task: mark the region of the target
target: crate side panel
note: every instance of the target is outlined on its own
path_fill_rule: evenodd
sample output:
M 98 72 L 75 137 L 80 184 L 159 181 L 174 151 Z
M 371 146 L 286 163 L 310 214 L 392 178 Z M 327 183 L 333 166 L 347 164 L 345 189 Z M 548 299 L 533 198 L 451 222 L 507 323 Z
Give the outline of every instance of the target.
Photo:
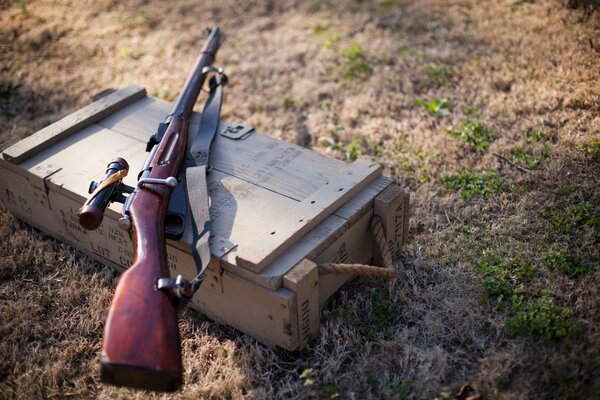
M 219 273 L 211 270 L 207 274 L 205 281 L 192 302 L 192 306 L 214 320 L 225 323 L 245 333 L 268 345 L 275 345 L 288 350 L 295 350 L 299 349 L 296 307 L 296 296 L 292 291 L 282 288 L 274 292 L 254 284 L 228 272 Z
M 34 221 L 39 224 L 47 226 L 51 229 L 56 229 L 58 224 L 50 208 L 50 204 L 43 181 L 28 174 L 18 174 L 11 169 L 4 168 L 5 163 L 9 163 L 3 161 L 0 165 L 0 199 L 5 206 L 14 214 L 25 221 Z
M 319 306 L 319 283 L 318 268 L 316 264 L 306 259 L 304 259 L 289 272 L 284 276 L 284 287 L 292 291 L 296 294 L 297 305 L 298 331 L 299 348 L 304 347 L 312 337 L 316 337 L 319 332 L 320 321 Z
M 372 210 L 367 213 L 349 229 L 347 233 L 338 239 L 328 248 L 312 260 L 317 264 L 330 263 L 356 263 L 370 265 L 373 255 L 373 241 L 369 223 L 373 214 Z M 345 283 L 354 276 L 349 275 L 319 274 L 319 301 L 320 307 L 323 307 L 329 298 Z

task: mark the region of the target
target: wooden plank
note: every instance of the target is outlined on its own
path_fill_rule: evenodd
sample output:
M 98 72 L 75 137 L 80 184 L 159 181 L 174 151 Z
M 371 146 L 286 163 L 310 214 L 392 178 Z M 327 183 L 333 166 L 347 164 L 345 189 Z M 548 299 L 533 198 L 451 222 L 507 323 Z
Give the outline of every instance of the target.
M 345 175 L 351 165 L 342 161 L 325 157 L 317 153 L 293 144 L 280 141 L 265 135 L 254 132 L 245 139 L 241 140 L 233 140 L 217 134 L 212 148 L 211 164 L 214 169 L 221 171 L 296 200 L 301 201 L 312 195 L 326 185 L 335 183 L 340 176 Z M 224 129 L 228 124 L 222 123 L 220 129 Z
M 103 127 L 141 141 L 146 143 L 150 137 L 155 133 L 160 122 L 164 122 L 172 107 L 172 104 L 166 101 L 149 96 L 147 96 L 117 111 L 97 123 Z
M 288 272 L 299 262 L 304 258 L 313 253 L 315 249 L 329 246 L 332 235 L 337 235 L 337 231 L 344 232 L 348 229 L 346 220 L 334 216 L 330 216 L 324 221 L 293 245 L 272 263 L 260 272 L 256 273 L 247 269 L 241 268 L 236 265 L 236 249 L 222 257 L 222 268 L 271 290 L 276 290 L 282 286 L 282 278 Z
M 308 343 L 310 339 L 317 336 L 319 332 L 320 317 L 319 312 L 319 277 L 317 265 L 306 259 L 304 259 L 283 277 L 283 286 L 296 294 L 297 306 L 298 328 L 298 345 L 301 349 Z
M 47 148 L 68 136 L 104 118 L 119 109 L 145 96 L 146 92 L 144 88 L 132 85 L 117 91 L 67 116 L 30 136 L 7 149 L 3 153 L 6 160 L 16 164 L 20 163 L 36 153 Z
M 42 178 L 47 175 L 49 168 L 54 167 L 61 169 L 57 173 L 53 174 L 51 179 L 55 184 L 60 185 L 74 194 L 85 197 L 87 196 L 87 190 L 91 181 L 101 179 L 104 174 L 106 166 L 117 156 L 124 158 L 128 161 L 130 168 L 129 174 L 124 180 L 125 184 L 134 185 L 137 179 L 137 172 L 141 169 L 147 155 L 144 151 L 145 145 L 144 143 L 108 129 L 96 124 L 92 124 L 78 132 L 39 152 L 21 163 L 20 167 Z M 82 163 L 82 157 L 86 159 Z
M 252 248 L 236 257 L 236 265 L 257 272 L 261 271 L 283 253 L 293 243 L 310 231 L 344 203 L 377 178 L 381 173 L 381 165 L 359 162 L 354 162 L 350 167 L 346 175 L 329 185 L 324 186 L 320 190 L 301 202 L 295 207 L 287 212 L 284 217 L 269 225 L 272 229 L 269 235 L 263 236 L 255 236 L 255 242 Z
M 399 258 L 403 242 L 405 213 L 404 206 L 405 199 L 404 196 L 404 190 L 400 187 L 396 185 L 391 185 L 374 198 L 374 214 L 380 217 L 382 222 L 383 231 L 393 259 Z M 375 265 L 384 266 L 380 252 L 376 250 L 374 258 Z
M 334 212 L 334 215 L 336 215 L 347 220 L 348 222 L 352 223 L 361 218 L 368 210 L 373 209 L 373 201 L 376 196 L 394 182 L 390 179 L 381 175 L 376 180 Z

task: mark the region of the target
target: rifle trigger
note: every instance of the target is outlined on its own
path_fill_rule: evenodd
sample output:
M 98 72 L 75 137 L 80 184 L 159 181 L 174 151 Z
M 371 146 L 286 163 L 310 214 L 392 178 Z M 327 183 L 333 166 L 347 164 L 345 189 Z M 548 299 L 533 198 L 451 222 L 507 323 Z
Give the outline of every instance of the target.
M 171 292 L 175 297 L 180 298 L 190 298 L 193 294 L 190 282 L 181 275 L 178 275 L 176 279 L 168 278 L 162 278 L 158 279 L 157 286 L 157 290 L 167 290 Z

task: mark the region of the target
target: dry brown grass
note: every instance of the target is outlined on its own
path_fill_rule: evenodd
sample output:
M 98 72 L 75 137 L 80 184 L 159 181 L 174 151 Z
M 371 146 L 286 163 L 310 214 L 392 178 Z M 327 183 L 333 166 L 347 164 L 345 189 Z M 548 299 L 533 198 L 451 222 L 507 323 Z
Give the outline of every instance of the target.
M 405 252 L 403 272 L 392 286 L 369 279 L 356 280 L 335 297 L 322 313 L 321 336 L 298 354 L 270 349 L 228 327 L 211 322 L 194 311 L 185 311 L 181 322 L 186 386 L 174 398 L 328 398 L 338 393 L 340 398 L 433 398 L 469 382 L 488 398 L 590 398 L 600 393 L 600 288 L 599 263 L 600 21 L 595 1 L 409 1 L 337 2 L 181 1 L 172 5 L 156 1 L 87 1 L 0 1 L 0 142 L 22 138 L 89 102 L 95 92 L 133 82 L 145 85 L 151 95 L 173 100 L 195 56 L 203 27 L 217 23 L 230 35 L 218 58 L 231 77 L 224 106 L 225 119 L 244 121 L 273 136 L 316 146 L 316 138 L 328 135 L 343 146 L 358 138 L 364 154 L 385 165 L 388 174 L 404 182 L 413 190 L 412 239 Z M 96 373 L 103 317 L 117 277 L 112 271 L 15 220 L 3 207 L 0 213 L 0 398 L 147 398 L 148 394 L 100 386 Z M 531 303 L 548 296 L 558 308 L 569 310 L 576 333 L 543 339 L 538 331 L 520 334 L 504 325 L 520 311 L 511 301 L 500 308 L 484 283 L 490 276 L 480 267 L 485 254 L 526 262 L 533 271 L 525 277 L 513 278 L 515 293 Z M 462 171 L 478 172 L 495 169 L 504 189 L 493 196 L 464 199 L 442 183 L 442 175 Z M 478 119 L 496 135 L 486 151 L 475 151 L 445 132 L 444 127 L 458 128 L 464 118 Z M 548 265 L 549 256 L 557 252 L 581 261 L 589 268 L 574 277 Z M 447 98 L 453 109 L 447 117 L 436 118 L 414 104 L 415 99 Z M 529 174 L 500 161 L 493 153 L 531 164 Z M 535 158 L 518 157 L 515 144 Z M 541 132 L 544 137 L 536 141 L 531 132 Z

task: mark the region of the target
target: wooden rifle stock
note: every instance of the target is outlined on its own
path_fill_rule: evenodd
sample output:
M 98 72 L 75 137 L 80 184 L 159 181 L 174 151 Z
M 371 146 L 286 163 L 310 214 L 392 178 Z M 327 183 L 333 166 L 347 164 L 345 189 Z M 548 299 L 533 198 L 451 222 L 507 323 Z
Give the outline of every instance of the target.
M 136 194 L 129 209 L 133 227 L 134 259 L 133 265 L 120 277 L 106 320 L 103 341 L 101 367 L 101 378 L 103 382 L 115 385 L 159 391 L 176 391 L 182 384 L 182 370 L 176 306 L 171 294 L 156 287 L 158 279 L 169 277 L 164 230 L 164 220 L 171 192 L 167 185 L 148 185 Z M 160 144 L 153 163 L 152 177 L 165 179 L 176 174 L 185 153 L 187 126 L 180 121 L 173 120 Z
M 217 27 L 211 33 L 167 121 L 166 130 L 156 134 L 151 142 L 152 151 L 138 182 L 138 186 L 126 207 L 131 224 L 134 247 L 134 260 L 132 266 L 123 273 L 118 282 L 106 321 L 102 347 L 101 378 L 103 382 L 115 385 L 158 391 L 176 391 L 182 384 L 182 369 L 180 343 L 177 319 L 176 301 L 169 291 L 157 289 L 157 280 L 170 277 L 167 259 L 164 223 L 172 188 L 168 184 L 148 182 L 140 184 L 141 179 L 165 179 L 177 176 L 185 158 L 189 119 L 194 105 L 205 79 L 203 69 L 211 64 L 222 40 Z

